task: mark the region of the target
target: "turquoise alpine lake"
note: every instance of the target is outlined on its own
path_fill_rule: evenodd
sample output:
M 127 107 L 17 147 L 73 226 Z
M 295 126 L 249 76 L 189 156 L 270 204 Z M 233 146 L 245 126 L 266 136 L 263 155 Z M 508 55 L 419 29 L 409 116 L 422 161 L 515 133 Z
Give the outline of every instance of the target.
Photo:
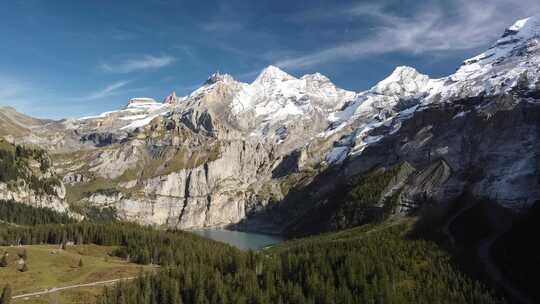
M 263 234 L 257 233 L 236 231 L 221 229 L 202 229 L 200 230 L 191 230 L 191 232 L 203 237 L 229 244 L 242 250 L 259 250 L 282 242 L 286 239 L 282 237 L 274 235 Z

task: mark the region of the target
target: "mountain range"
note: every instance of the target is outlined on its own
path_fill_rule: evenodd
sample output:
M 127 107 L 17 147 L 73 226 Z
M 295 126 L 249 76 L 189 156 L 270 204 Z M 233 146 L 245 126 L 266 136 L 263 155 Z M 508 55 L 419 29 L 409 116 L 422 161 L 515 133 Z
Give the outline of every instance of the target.
M 45 195 L 51 207 L 59 211 L 69 210 L 76 217 L 90 217 L 97 210 L 108 210 L 117 218 L 141 223 L 186 229 L 212 227 L 228 227 L 277 233 L 302 233 L 307 230 L 323 231 L 352 226 L 378 216 L 396 216 L 412 212 L 427 204 L 449 204 L 466 195 L 488 200 L 492 203 L 519 212 L 527 209 L 540 199 L 539 175 L 540 128 L 540 16 L 516 21 L 487 51 L 463 62 L 454 74 L 434 80 L 411 67 L 398 67 L 385 79 L 366 91 L 354 92 L 338 88 L 326 76 L 316 73 L 297 78 L 274 66 L 269 66 L 250 84 L 236 81 L 231 75 L 216 73 L 188 96 L 169 95 L 162 103 L 150 98 L 132 98 L 123 109 L 81 118 L 56 121 L 31 118 L 6 107 L 0 109 L 0 134 L 5 138 L 2 145 L 39 148 L 47 151 L 53 167 L 40 173 L 38 179 L 56 177 L 59 182 L 52 194 L 28 191 L 27 175 L 14 177 L 15 181 L 3 180 L 0 184 L 0 197 L 34 205 Z M 363 198 L 363 206 L 350 206 L 350 195 Z

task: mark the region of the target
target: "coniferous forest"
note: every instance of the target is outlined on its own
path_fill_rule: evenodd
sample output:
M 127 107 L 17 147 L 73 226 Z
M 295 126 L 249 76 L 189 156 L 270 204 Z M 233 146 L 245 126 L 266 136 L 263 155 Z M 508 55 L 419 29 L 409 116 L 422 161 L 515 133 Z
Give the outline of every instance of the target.
M 49 224 L 72 223 L 76 221 L 65 214 L 60 213 L 48 208 L 38 208 L 10 201 L 6 201 L 0 200 L 0 220 L 9 223 L 16 223 L 20 225 L 30 225 Z
M 187 232 L 159 230 L 128 223 L 94 223 L 90 222 L 70 223 L 59 214 L 56 222 L 64 224 L 43 224 L 28 226 L 24 223 L 35 223 L 37 218 L 47 218 L 52 211 L 44 209 L 18 208 L 13 205 L 2 203 L 4 209 L 17 208 L 19 216 L 15 217 L 3 212 L 0 217 L 3 222 L 8 220 L 14 224 L 0 229 L 0 245 L 35 244 L 62 244 L 66 243 L 108 245 L 118 246 L 113 254 L 141 264 L 161 264 L 160 270 L 154 274 L 142 274 L 136 281 L 125 282 L 105 289 L 99 300 L 101 304 L 124 303 L 503 303 L 500 299 L 480 284 L 462 274 L 452 262 L 448 254 L 441 250 L 433 242 L 408 238 L 407 233 L 411 225 L 411 220 L 367 226 L 287 242 L 281 245 L 259 252 L 244 252 L 224 244 L 204 239 Z

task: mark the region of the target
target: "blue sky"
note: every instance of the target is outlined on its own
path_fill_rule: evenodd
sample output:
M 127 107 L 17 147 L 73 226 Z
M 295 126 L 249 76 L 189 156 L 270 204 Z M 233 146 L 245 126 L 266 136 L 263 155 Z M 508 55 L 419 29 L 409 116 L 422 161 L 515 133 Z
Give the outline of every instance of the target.
M 232 74 L 236 79 L 251 82 L 265 66 L 273 64 L 296 76 L 316 72 L 326 74 L 340 87 L 358 91 L 367 89 L 386 76 L 398 65 L 409 65 L 435 78 L 452 73 L 463 60 L 488 47 L 515 20 L 540 12 L 540 0 L 446 0 L 318 1 L 298 0 L 249 1 L 223 0 L 185 1 L 160 0 L 116 1 L 11 0 L 0 3 L 0 39 L 0 104 L 14 106 L 20 111 L 38 117 L 58 118 L 83 116 L 123 107 L 130 97 L 147 96 L 160 100 L 174 90 L 179 95 L 188 94 L 197 87 L 212 73 L 218 70 Z

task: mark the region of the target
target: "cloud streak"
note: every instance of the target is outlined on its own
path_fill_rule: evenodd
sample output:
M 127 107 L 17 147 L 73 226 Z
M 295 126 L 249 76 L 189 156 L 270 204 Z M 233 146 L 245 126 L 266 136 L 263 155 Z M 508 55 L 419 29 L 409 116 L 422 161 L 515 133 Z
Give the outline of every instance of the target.
M 310 12 L 309 18 L 351 17 L 361 18 L 366 17 L 374 19 L 377 23 L 372 35 L 366 37 L 298 56 L 278 60 L 275 64 L 281 68 L 296 69 L 308 68 L 326 63 L 343 60 L 352 60 L 366 56 L 397 52 L 413 54 L 421 54 L 475 49 L 489 45 L 502 33 L 503 29 L 517 19 L 540 11 L 540 2 L 529 0 L 516 1 L 504 0 L 496 0 L 488 2 L 477 0 L 457 0 L 451 8 L 441 6 L 439 2 L 427 4 L 411 16 L 404 17 L 389 12 L 385 6 L 378 4 L 358 5 L 345 9 L 341 8 L 330 14 L 323 12 L 318 16 Z
M 2 85 L 0 88 L 0 102 L 2 102 L 14 97 L 17 96 L 20 91 L 20 89 L 18 85 L 11 83 L 4 83 L 6 82 L 0 80 L 0 83 L 2 83 Z
M 238 31 L 243 29 L 245 27 L 241 24 L 236 22 L 226 21 L 215 21 L 213 22 L 209 22 L 202 25 L 201 26 L 202 29 L 207 32 L 233 32 Z
M 158 56 L 146 55 L 141 58 L 133 59 L 126 60 L 126 61 L 114 64 L 101 64 L 100 67 L 103 71 L 115 73 L 128 73 L 136 71 L 144 70 L 157 69 L 162 68 L 168 66 L 172 64 L 176 61 L 176 58 L 168 55 Z
M 83 101 L 87 101 L 103 99 L 104 98 L 109 97 L 122 93 L 121 89 L 125 87 L 126 85 L 130 83 L 130 81 L 126 80 L 121 80 L 123 81 L 118 81 L 111 84 L 102 89 L 96 91 L 91 93 L 86 96 L 75 98 L 76 100 Z
M 0 75 L 0 105 L 12 105 L 17 106 L 25 104 L 28 102 L 28 87 L 34 87 L 27 83 L 15 78 L 5 75 Z

